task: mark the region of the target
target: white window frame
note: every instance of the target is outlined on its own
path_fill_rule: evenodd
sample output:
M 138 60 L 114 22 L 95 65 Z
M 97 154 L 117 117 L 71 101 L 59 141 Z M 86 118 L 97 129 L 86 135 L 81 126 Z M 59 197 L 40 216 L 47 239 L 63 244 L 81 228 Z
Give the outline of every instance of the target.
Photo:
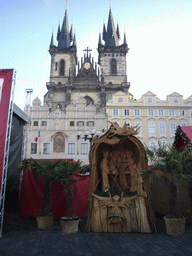
M 175 116 L 175 110 L 173 109 L 169 109 L 169 116 Z
M 30 154 L 37 154 L 38 147 L 38 143 L 31 143 L 30 152 Z M 36 145 L 36 153 L 32 153 L 32 144 Z
M 81 155 L 88 155 L 88 143 L 81 143 Z
M 113 109 L 112 112 L 113 116 L 119 116 L 119 109 Z
M 45 154 L 46 155 L 52 153 L 50 151 L 51 147 L 51 146 L 49 142 L 45 142 L 44 144 L 43 142 L 43 154 Z M 49 145 L 48 150 L 50 152 L 47 153 L 44 152 L 46 151 L 45 144 Z
M 94 121 L 87 121 L 87 126 L 94 126 Z
M 140 116 L 140 109 L 134 109 L 134 116 Z
M 164 116 L 164 109 L 158 109 L 158 116 Z
M 170 123 L 170 132 L 171 134 L 175 133 L 177 127 L 176 123 Z
M 47 125 L 47 121 L 43 121 L 45 120 L 41 121 L 41 126 L 46 127 Z
M 77 124 L 77 126 L 82 127 L 84 126 L 84 121 L 78 121 Z M 81 124 L 83 125 L 80 125 Z
M 130 116 L 130 109 L 124 109 L 124 116 Z M 128 114 L 127 115 L 127 113 L 128 113 Z
M 186 116 L 186 111 L 184 109 L 180 109 L 179 111 L 179 115 L 183 117 L 184 116 Z
M 152 109 L 148 109 L 148 116 L 154 116 L 154 110 Z
M 75 143 L 71 142 L 69 142 L 68 145 L 68 155 L 75 155 Z
M 159 125 L 159 133 L 162 134 L 166 134 L 166 124 L 164 122 L 160 122 Z
M 156 129 L 155 122 L 149 122 L 148 126 L 150 135 L 152 132 L 152 134 L 156 133 Z

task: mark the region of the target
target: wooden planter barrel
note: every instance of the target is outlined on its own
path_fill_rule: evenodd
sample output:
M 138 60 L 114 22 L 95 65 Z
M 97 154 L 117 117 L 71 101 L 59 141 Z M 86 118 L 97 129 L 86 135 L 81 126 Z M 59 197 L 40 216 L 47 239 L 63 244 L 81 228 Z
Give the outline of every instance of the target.
M 168 235 L 177 236 L 182 236 L 184 234 L 185 230 L 185 217 L 181 218 L 169 218 L 165 216 L 164 218 L 166 226 L 167 233 Z
M 39 229 L 43 229 L 50 228 L 54 226 L 54 214 L 52 213 L 48 215 L 40 215 L 42 214 L 37 215 L 38 230 Z
M 72 217 L 74 218 L 68 217 L 61 217 L 60 220 L 61 220 L 62 230 L 62 234 L 67 234 L 76 233 L 78 232 L 78 228 L 79 218 L 77 217 Z

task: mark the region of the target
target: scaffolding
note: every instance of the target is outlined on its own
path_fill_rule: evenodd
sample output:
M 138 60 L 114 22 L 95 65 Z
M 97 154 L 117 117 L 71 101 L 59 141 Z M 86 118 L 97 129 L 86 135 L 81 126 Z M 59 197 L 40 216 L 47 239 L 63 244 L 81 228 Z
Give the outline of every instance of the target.
M 7 124 L 6 138 L 5 142 L 5 146 L 4 157 L 2 175 L 1 191 L 0 202 L 0 237 L 2 237 L 3 223 L 4 214 L 5 196 L 6 190 L 7 172 L 8 168 L 9 152 L 10 141 L 11 133 L 12 120 L 13 112 L 13 102 L 14 92 L 16 80 L 16 72 L 15 70 L 13 75 L 12 82 L 12 86 L 10 98 L 9 109 Z

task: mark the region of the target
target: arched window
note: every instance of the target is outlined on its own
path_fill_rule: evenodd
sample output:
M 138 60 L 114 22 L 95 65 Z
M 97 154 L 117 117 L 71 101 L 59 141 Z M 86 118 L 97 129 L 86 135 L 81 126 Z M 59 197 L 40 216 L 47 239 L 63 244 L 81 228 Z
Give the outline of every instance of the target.
M 112 59 L 111 60 L 111 74 L 116 74 L 117 72 L 117 62 L 115 58 L 114 58 Z
M 60 75 L 60 76 L 64 76 L 65 72 L 65 62 L 62 58 L 60 61 L 60 73 L 59 71 Z

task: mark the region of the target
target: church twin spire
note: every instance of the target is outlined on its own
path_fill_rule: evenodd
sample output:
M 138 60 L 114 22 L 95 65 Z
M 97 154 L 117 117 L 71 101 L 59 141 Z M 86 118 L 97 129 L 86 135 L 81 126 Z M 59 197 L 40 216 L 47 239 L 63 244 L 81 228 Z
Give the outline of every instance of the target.
M 76 46 L 76 38 L 75 33 L 73 36 L 73 25 L 71 25 L 71 28 L 69 32 L 68 16 L 67 14 L 67 10 L 66 8 L 62 26 L 61 28 L 59 23 L 59 26 L 58 24 L 57 38 L 58 44 L 57 49 L 61 50 L 62 49 L 66 49 L 71 47 L 71 42 L 73 46 Z M 105 47 L 117 47 L 119 46 L 120 34 L 119 25 L 117 22 L 117 28 L 115 28 L 115 26 L 111 10 L 111 8 L 110 7 L 109 14 L 107 28 L 107 30 L 104 23 L 103 26 L 102 40 L 105 41 Z M 52 34 L 50 46 L 50 49 L 54 47 L 53 36 L 53 32 Z M 101 37 L 101 33 L 99 33 L 99 45 L 103 44 L 102 43 Z M 127 44 L 126 40 L 126 36 L 124 32 L 124 40 L 123 44 L 125 45 Z
M 65 49 L 70 48 L 71 44 L 72 41 L 73 43 L 72 45 L 76 46 L 76 38 L 75 33 L 73 36 L 73 26 L 72 24 L 69 32 L 69 28 L 68 19 L 67 10 L 65 10 L 65 13 L 62 25 L 62 27 L 60 27 L 60 23 L 58 26 L 57 37 L 58 44 L 57 49 L 62 50 L 60 49 Z M 53 46 L 54 48 L 53 36 L 53 32 L 52 34 L 50 46 L 50 50 Z
M 103 28 L 102 37 L 103 41 L 105 41 L 105 47 L 117 47 L 119 46 L 120 34 L 119 25 L 117 22 L 117 28 L 115 28 L 115 26 L 111 10 L 111 8 L 110 7 L 109 14 L 107 28 L 107 30 L 105 24 L 103 24 Z M 99 33 L 99 40 L 98 44 L 101 45 L 101 33 Z M 126 36 L 124 32 L 124 43 L 122 44 L 127 44 L 126 40 Z

